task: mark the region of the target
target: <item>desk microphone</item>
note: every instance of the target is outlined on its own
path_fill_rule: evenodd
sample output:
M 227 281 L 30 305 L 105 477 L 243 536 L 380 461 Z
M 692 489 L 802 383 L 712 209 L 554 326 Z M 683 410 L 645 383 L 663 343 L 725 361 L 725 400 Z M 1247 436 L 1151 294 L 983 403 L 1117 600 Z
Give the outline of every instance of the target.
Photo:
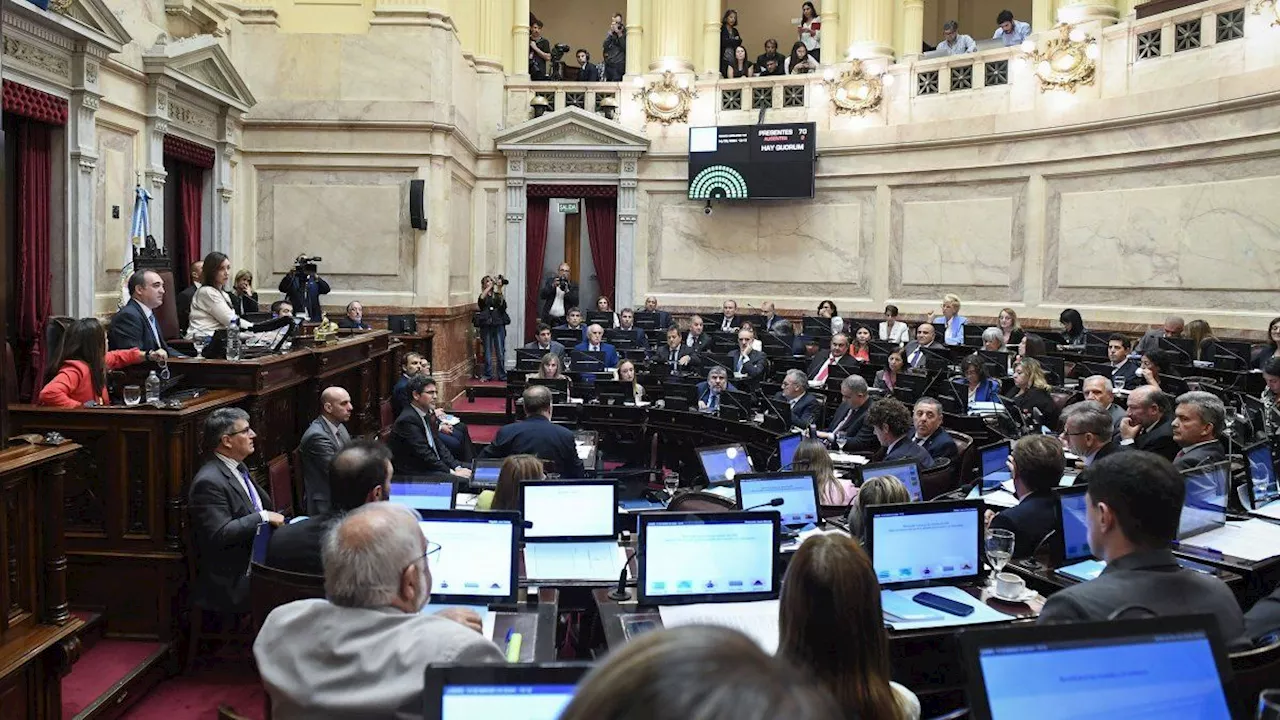
M 785 504 L 784 498 L 776 497 L 766 502 L 743 509 L 744 512 L 766 507 L 778 507 Z
M 626 559 L 621 570 L 616 587 L 608 592 L 608 597 L 612 600 L 619 602 L 624 602 L 630 600 L 630 594 L 626 588 L 626 583 L 628 576 L 628 571 L 630 562 L 636 555 L 638 549 L 638 545 L 636 549 L 631 550 Z

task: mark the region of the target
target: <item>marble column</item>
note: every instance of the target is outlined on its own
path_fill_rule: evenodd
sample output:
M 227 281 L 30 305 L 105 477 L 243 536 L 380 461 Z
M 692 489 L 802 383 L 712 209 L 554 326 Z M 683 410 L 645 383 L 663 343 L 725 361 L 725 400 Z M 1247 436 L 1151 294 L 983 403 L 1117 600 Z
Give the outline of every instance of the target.
M 525 308 L 526 293 L 535 292 L 539 289 L 526 287 L 526 218 L 527 206 L 525 170 L 526 151 L 507 151 L 506 202 L 505 220 L 506 234 L 506 267 L 510 269 L 509 276 L 510 284 L 506 291 L 508 302 L 508 312 L 511 322 L 507 327 L 507 361 L 510 366 L 514 363 L 516 349 L 524 346 Z
M 103 56 L 78 51 L 72 53 L 72 89 L 68 103 L 67 144 L 70 163 L 66 180 L 68 190 L 65 245 L 66 279 L 66 314 L 78 317 L 94 316 L 95 312 L 95 274 L 98 267 L 96 251 L 95 213 L 97 150 L 95 118 L 101 96 L 98 90 L 98 77 Z
M 1030 20 L 1033 31 L 1038 33 L 1052 28 L 1056 23 L 1056 0 L 1032 0 L 1032 16 Z
M 530 36 L 529 27 L 530 4 L 528 0 L 514 0 L 512 16 L 512 66 L 508 71 L 508 75 L 528 77 L 528 61 Z
M 1115 24 L 1118 20 L 1120 15 L 1117 9 L 1117 0 L 1056 0 L 1056 22 L 1078 24 L 1099 21 L 1105 26 Z
M 881 58 L 890 58 L 894 57 L 893 38 L 894 0 L 860 0 L 852 5 L 853 12 L 850 18 L 853 40 L 850 52 L 853 57 L 858 59 Z
M 642 17 L 646 0 L 626 0 L 626 15 L 624 19 L 626 27 L 627 50 L 625 75 L 642 75 L 646 66 L 644 38 L 645 34 Z
M 820 15 L 822 25 L 820 35 L 822 51 L 821 60 L 823 64 L 836 64 L 844 61 L 848 46 L 843 37 L 841 3 L 832 0 L 828 0 L 823 6 Z
M 694 70 L 690 49 L 691 26 L 688 0 L 650 0 L 652 9 L 653 29 L 653 57 L 649 65 L 649 70 L 670 70 L 674 72 L 688 72 Z
M 620 174 L 617 204 L 615 304 L 620 307 L 638 305 L 634 284 L 635 251 L 638 217 L 638 163 L 640 152 L 624 152 L 619 154 L 619 166 Z
M 215 161 L 212 175 L 213 185 L 210 249 L 235 257 L 248 257 L 251 251 L 249 247 L 233 248 L 232 202 L 234 195 L 234 183 L 233 162 L 237 152 L 241 127 L 239 113 L 231 109 L 225 108 L 219 113 L 216 125 Z
M 902 16 L 904 25 L 902 29 L 903 45 L 900 54 L 908 56 L 921 54 L 922 49 L 924 28 L 924 0 L 902 0 L 903 12 Z
M 720 52 L 719 45 L 720 25 L 722 16 L 721 9 L 721 2 L 717 0 L 703 0 L 703 18 L 702 25 L 703 48 L 701 66 L 700 71 L 710 73 L 718 73 L 720 66 Z M 625 297 L 619 293 L 616 297 Z
M 151 196 L 150 209 L 151 231 L 159 246 L 164 247 L 165 209 L 165 195 L 164 188 L 167 176 L 164 164 L 164 137 L 168 134 L 170 97 L 175 82 L 162 76 L 148 75 L 146 130 L 143 141 L 145 149 L 145 175 L 143 186 Z M 175 275 L 188 272 L 186 268 L 173 267 Z
M 475 62 L 478 73 L 502 73 L 503 35 L 502 29 L 506 24 L 507 14 L 504 10 L 502 0 L 478 0 L 476 12 L 477 29 L 476 34 Z

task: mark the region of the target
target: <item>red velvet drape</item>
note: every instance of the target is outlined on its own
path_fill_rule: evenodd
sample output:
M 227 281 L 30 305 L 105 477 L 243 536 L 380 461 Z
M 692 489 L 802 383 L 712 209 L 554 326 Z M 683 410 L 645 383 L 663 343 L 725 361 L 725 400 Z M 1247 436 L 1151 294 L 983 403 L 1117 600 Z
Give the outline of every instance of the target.
M 616 276 L 616 198 L 586 198 L 586 219 L 590 246 L 600 295 L 610 298 L 611 307 L 619 308 L 618 300 L 614 297 Z
M 205 169 L 189 163 L 170 161 L 175 172 L 179 199 L 179 255 L 177 268 L 187 268 L 193 262 L 202 258 L 202 209 L 204 174 Z M 188 276 L 184 271 L 183 276 Z
M 52 292 L 50 213 L 52 164 L 51 149 L 53 126 L 24 118 L 17 123 L 16 153 L 17 157 L 17 262 L 14 293 L 16 304 L 16 336 L 21 367 L 20 396 L 25 401 L 37 396 L 42 384 L 46 350 L 43 341 L 43 325 L 51 313 Z
M 539 320 L 541 305 L 539 295 L 542 279 L 542 268 L 545 258 L 549 227 L 549 197 L 528 197 L 527 202 L 526 225 L 526 282 L 525 305 L 525 339 L 532 338 Z

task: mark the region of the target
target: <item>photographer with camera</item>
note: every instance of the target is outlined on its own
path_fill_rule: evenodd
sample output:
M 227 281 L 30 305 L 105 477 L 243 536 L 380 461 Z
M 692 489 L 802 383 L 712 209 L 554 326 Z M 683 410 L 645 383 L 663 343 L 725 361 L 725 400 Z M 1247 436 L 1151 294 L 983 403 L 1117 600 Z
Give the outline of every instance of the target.
M 570 267 L 568 263 L 561 263 L 555 276 L 547 278 L 542 285 L 539 295 L 541 302 L 541 312 L 540 316 L 543 322 L 553 327 L 564 324 L 569 308 L 579 306 L 579 290 L 578 285 L 570 280 Z
M 549 40 L 542 36 L 543 23 L 535 18 L 530 25 L 530 35 L 528 63 L 528 70 L 532 81 L 545 81 L 549 79 L 548 72 L 549 68 L 548 63 L 552 61 L 552 48 Z
M 296 315 L 305 315 L 309 321 L 318 322 L 322 315 L 320 296 L 330 292 L 330 285 L 317 275 L 317 264 L 323 260 L 318 256 L 311 257 L 301 254 L 295 259 L 295 266 L 282 279 L 278 288 L 280 292 L 284 293 L 292 306 Z
M 500 274 L 495 278 L 487 275 L 482 278 L 482 288 L 477 303 L 478 310 L 473 318 L 473 323 L 480 333 L 483 341 L 485 366 L 482 379 L 506 381 L 505 356 L 505 328 L 510 322 L 504 290 L 509 281 Z
M 604 81 L 609 82 L 620 82 L 625 74 L 626 56 L 626 33 L 621 14 L 615 14 L 612 18 L 609 32 L 603 42 Z

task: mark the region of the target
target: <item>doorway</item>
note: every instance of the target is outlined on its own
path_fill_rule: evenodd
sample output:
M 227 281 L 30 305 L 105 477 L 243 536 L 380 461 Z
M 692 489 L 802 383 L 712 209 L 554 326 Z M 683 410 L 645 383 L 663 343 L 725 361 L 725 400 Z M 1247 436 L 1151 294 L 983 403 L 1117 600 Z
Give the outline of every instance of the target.
M 598 296 L 608 297 L 612 309 L 617 310 L 615 294 L 617 274 L 617 186 L 569 186 L 529 185 L 528 190 L 528 224 L 526 230 L 526 255 L 525 316 L 523 344 L 533 338 L 542 308 L 539 292 L 545 279 L 554 275 L 562 262 L 570 265 L 570 279 L 579 285 L 579 307 L 584 313 L 595 309 Z

